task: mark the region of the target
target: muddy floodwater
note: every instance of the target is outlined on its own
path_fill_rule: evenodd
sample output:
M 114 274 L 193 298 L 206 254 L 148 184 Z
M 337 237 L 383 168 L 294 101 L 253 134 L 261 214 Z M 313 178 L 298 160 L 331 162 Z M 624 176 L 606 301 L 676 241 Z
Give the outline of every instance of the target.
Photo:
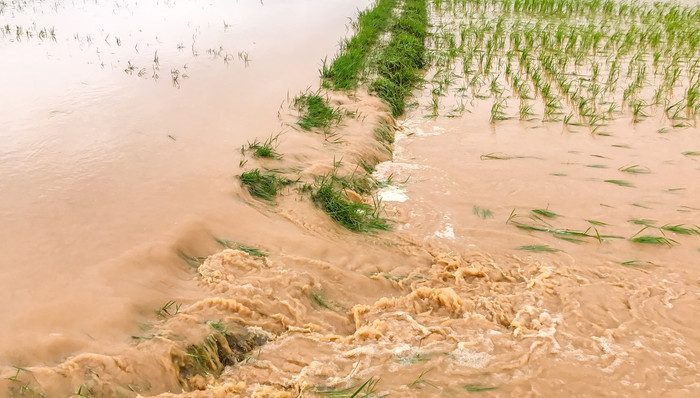
M 320 69 L 339 53 L 339 42 L 355 33 L 357 12 L 373 6 L 370 1 L 71 1 L 0 1 L 0 221 L 0 396 L 352 397 L 553 396 L 700 397 L 700 112 L 700 5 L 693 3 L 612 2 L 446 1 L 427 2 L 426 66 L 402 116 L 396 118 L 368 83 L 348 91 L 332 91 L 319 78 Z M 322 211 L 318 198 L 326 181 L 350 182 L 341 192 L 345 200 L 375 209 L 389 230 L 351 232 Z M 331 124 L 309 129 L 303 124 L 304 102 L 316 94 L 332 109 Z M 263 198 L 242 181 L 257 169 L 279 178 L 279 193 Z M 371 83 L 380 72 L 372 70 L 370 54 L 362 78 Z M 545 7 L 566 2 L 566 18 Z M 265 157 L 256 151 L 267 142 L 274 150 Z M 379 39 L 377 54 L 388 44 L 389 33 Z M 395 20 L 408 0 L 396 4 Z

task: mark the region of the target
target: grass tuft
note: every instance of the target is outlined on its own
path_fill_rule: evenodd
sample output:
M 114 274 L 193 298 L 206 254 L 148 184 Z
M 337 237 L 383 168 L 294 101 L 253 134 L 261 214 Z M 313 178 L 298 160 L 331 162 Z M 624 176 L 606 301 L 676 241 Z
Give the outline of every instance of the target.
M 280 189 L 285 186 L 294 183 L 294 181 L 283 177 L 280 177 L 276 171 L 272 170 L 266 170 L 254 169 L 244 173 L 240 177 L 242 183 L 247 186 L 247 188 L 251 195 L 264 199 L 268 201 L 272 201 Z
M 373 204 L 353 201 L 342 190 L 352 183 L 352 187 L 361 192 L 370 187 L 360 189 L 358 181 L 365 181 L 365 179 L 348 179 L 337 176 L 335 170 L 327 175 L 317 178 L 311 194 L 312 201 L 334 220 L 344 227 L 354 232 L 369 232 L 373 230 L 388 230 L 389 226 L 386 220 L 379 216 L 381 209 L 379 201 L 375 200 Z
M 317 94 L 302 94 L 294 99 L 294 106 L 299 110 L 300 114 L 298 125 L 303 129 L 307 131 L 316 128 L 328 129 L 333 125 L 339 123 L 342 118 L 342 112 L 338 109 L 334 109 L 328 106 L 324 98 Z

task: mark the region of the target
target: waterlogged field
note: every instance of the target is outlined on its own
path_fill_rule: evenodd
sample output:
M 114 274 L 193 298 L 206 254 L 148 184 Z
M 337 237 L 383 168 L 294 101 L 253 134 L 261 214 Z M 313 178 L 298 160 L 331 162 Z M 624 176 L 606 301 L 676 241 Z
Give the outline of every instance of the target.
M 700 141 L 697 115 L 700 110 L 700 4 L 581 0 L 379 0 L 351 19 L 349 36 L 336 47 L 357 4 L 313 1 L 200 5 L 196 2 L 166 2 L 161 4 L 0 2 L 0 48 L 13 73 L 0 73 L 2 87 L 13 87 L 17 100 L 3 102 L 2 175 L 7 187 L 0 210 L 11 227 L 4 230 L 3 297 L 0 355 L 0 387 L 11 396 L 252 396 L 256 397 L 639 396 L 696 397 L 700 392 L 700 337 L 696 315 L 700 310 Z M 303 22 L 312 9 L 318 18 Z

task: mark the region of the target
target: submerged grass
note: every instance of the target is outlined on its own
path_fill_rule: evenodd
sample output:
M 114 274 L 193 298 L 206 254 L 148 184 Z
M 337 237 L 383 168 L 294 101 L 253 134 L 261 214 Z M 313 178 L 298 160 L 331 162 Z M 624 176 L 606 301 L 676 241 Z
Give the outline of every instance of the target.
M 242 183 L 247 186 L 247 188 L 251 195 L 261 198 L 268 201 L 272 201 L 280 189 L 285 186 L 294 183 L 295 181 L 282 177 L 275 170 L 266 170 L 254 169 L 244 173 L 240 177 Z
M 351 200 L 342 189 L 347 188 L 348 181 L 354 181 L 354 179 L 345 179 L 336 175 L 336 169 L 327 175 L 317 178 L 311 194 L 312 201 L 329 215 L 334 220 L 344 227 L 354 232 L 370 232 L 373 230 L 388 230 L 389 226 L 386 220 L 378 215 L 381 210 L 378 199 L 372 205 L 365 203 Z
M 663 237 L 655 236 L 639 236 L 631 238 L 630 237 L 630 241 L 637 243 L 651 244 L 660 245 L 664 245 L 671 246 L 678 243 L 674 240 Z
M 278 136 L 271 136 L 270 138 L 260 143 L 256 138 L 252 143 L 248 143 L 248 150 L 252 152 L 254 157 L 272 159 L 281 159 L 282 156 L 276 151 L 276 147 Z
M 268 254 L 256 248 L 246 246 L 227 239 L 219 238 L 215 238 L 216 241 L 225 248 L 243 251 L 248 254 L 255 257 L 267 257 Z
M 520 246 L 516 249 L 519 250 L 530 251 L 541 252 L 558 252 L 561 250 L 554 248 L 550 247 L 546 245 L 527 245 L 525 246 Z
M 376 393 L 377 384 L 380 379 L 378 378 L 371 377 L 361 385 L 342 389 L 328 389 L 321 387 L 314 387 L 309 390 L 312 392 L 323 397 L 344 398 L 368 398 L 372 396 Z
M 328 129 L 334 124 L 340 123 L 342 116 L 340 110 L 329 107 L 326 100 L 317 93 L 311 93 L 309 94 L 302 94 L 296 97 L 293 103 L 300 113 L 299 121 L 297 123 L 301 128 L 308 131 L 314 128 Z

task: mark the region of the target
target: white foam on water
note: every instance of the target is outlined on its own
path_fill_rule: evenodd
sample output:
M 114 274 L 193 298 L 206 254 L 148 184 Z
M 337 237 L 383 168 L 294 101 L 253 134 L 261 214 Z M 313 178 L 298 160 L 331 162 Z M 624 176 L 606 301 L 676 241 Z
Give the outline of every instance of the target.
M 396 186 L 391 185 L 386 187 L 379 190 L 377 194 L 378 198 L 384 202 L 404 202 L 408 200 L 408 197 L 405 190 L 401 188 Z

